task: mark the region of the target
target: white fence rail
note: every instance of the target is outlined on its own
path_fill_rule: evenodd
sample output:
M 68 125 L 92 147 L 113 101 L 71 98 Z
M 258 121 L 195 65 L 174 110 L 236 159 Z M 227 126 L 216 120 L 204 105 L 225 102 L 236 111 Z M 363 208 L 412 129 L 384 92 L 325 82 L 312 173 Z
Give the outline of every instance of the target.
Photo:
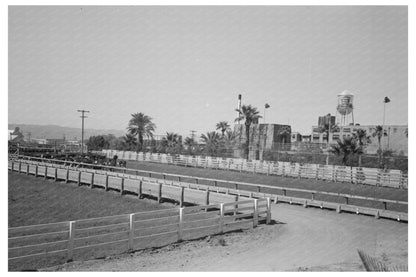
M 399 212 L 397 205 L 407 208 L 407 201 L 377 198 L 339 193 L 274 186 L 230 181 L 181 175 L 105 166 L 98 166 L 87 164 L 20 156 L 21 160 L 9 160 L 8 167 L 13 172 L 19 172 L 67 182 L 74 182 L 79 185 L 84 184 L 92 187 L 102 187 L 106 190 L 112 189 L 118 191 L 122 194 L 126 192 L 132 192 L 140 196 L 150 196 L 160 201 L 167 199 L 179 202 L 182 206 L 184 202 L 202 205 L 229 202 L 237 200 L 241 197 L 248 198 L 264 198 L 269 197 L 273 199 L 275 203 L 282 202 L 300 204 L 306 207 L 311 206 L 336 210 L 337 212 L 346 211 L 361 214 L 373 215 L 377 218 L 388 218 L 407 222 L 407 212 Z M 99 167 L 100 170 L 90 168 Z M 190 179 L 196 183 L 189 183 Z
M 113 158 L 116 154 L 119 159 L 151 162 L 192 167 L 209 168 L 228 170 L 243 172 L 256 173 L 289 177 L 325 180 L 337 182 L 346 182 L 378 186 L 383 186 L 397 188 L 408 188 L 408 176 L 399 170 L 390 170 L 386 171 L 374 168 L 352 167 L 331 165 L 309 164 L 305 164 L 285 162 L 278 162 L 238 159 L 229 158 L 177 155 L 142 152 L 103 150 L 102 152 L 109 158 Z

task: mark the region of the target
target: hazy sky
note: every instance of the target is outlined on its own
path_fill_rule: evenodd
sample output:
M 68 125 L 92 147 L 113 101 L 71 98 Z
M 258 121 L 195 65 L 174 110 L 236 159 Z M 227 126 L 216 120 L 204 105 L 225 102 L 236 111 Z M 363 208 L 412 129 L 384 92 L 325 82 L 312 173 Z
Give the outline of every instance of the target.
M 52 124 L 74 127 L 82 125 L 77 109 L 91 110 L 86 123 L 86 128 L 125 129 L 132 113 L 142 112 L 154 118 L 158 135 L 172 130 L 186 136 L 193 130 L 204 132 L 214 130 L 216 123 L 223 120 L 233 123 L 236 116 L 237 94 L 242 93 L 244 104 L 251 104 L 259 108 L 262 114 L 265 102 L 271 104 L 265 116 L 268 123 L 290 123 L 293 130 L 310 135 L 312 125 L 317 125 L 318 116 L 330 113 L 335 114 L 338 93 L 348 90 L 354 93 L 354 119 L 362 125 L 383 123 L 383 97 L 388 95 L 391 100 L 386 109 L 386 124 L 408 124 L 408 118 L 408 24 L 407 7 L 340 7 L 251 6 L 233 7 L 162 7 L 141 6 L 27 7 L 9 7 L 9 123 Z

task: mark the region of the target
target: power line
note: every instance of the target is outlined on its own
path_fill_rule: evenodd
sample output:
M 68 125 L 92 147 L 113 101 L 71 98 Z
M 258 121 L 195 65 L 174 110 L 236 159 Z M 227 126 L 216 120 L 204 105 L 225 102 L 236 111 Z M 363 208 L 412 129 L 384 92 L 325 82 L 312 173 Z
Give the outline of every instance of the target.
M 89 113 L 89 111 L 83 110 L 77 110 L 77 111 L 82 113 L 82 115 L 80 116 L 82 119 L 82 128 L 81 145 L 81 154 L 83 154 L 84 138 L 84 118 L 86 118 L 88 117 L 83 114 L 88 113 Z

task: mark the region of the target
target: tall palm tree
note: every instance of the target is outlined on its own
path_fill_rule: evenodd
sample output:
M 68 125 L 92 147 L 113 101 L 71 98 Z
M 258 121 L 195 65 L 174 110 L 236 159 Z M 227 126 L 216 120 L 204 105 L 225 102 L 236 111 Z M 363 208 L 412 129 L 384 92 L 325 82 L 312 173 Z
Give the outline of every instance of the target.
M 214 131 L 210 132 L 205 133 L 207 134 L 203 134 L 201 135 L 201 139 L 205 145 L 204 148 L 204 152 L 209 155 L 215 155 L 217 152 L 220 140 L 220 138 L 219 134 Z
M 371 143 L 371 136 L 369 135 L 367 135 L 367 133 L 365 129 L 358 129 L 353 135 L 353 136 L 358 142 L 359 147 L 361 147 L 362 153 L 359 154 L 358 159 L 358 166 L 361 167 L 362 159 L 362 154 L 364 151 L 365 146 L 370 143 Z
M 245 130 L 246 134 L 245 153 L 247 160 L 249 157 L 250 129 L 251 124 L 253 123 L 257 123 L 259 119 L 263 117 L 259 114 L 259 112 L 256 107 L 252 107 L 251 105 L 243 105 L 240 109 L 236 109 L 237 112 L 239 112 L 239 117 L 234 120 L 237 121 L 245 120 Z
M 169 153 L 180 151 L 180 149 L 182 145 L 182 137 L 176 133 L 172 132 L 167 132 L 165 137 L 162 140 L 162 145 L 166 148 Z
M 377 137 L 379 149 L 378 148 L 379 160 L 379 166 L 381 166 L 382 162 L 382 155 L 381 142 L 381 138 L 388 135 L 386 131 L 385 131 L 381 125 L 377 125 L 379 126 L 376 126 L 375 130 L 372 134 L 373 137 Z
M 224 137 L 225 132 L 230 129 L 230 124 L 229 126 L 228 122 L 224 121 L 221 121 L 216 124 L 216 130 L 220 130 L 222 134 L 222 137 Z
M 361 154 L 362 152 L 362 148 L 358 145 L 357 140 L 353 137 L 345 137 L 342 141 L 338 140 L 336 145 L 331 145 L 330 152 L 340 156 L 342 155 L 343 157 L 342 161 L 343 165 L 346 165 L 348 160 L 351 155 L 357 154 Z
M 156 127 L 156 125 L 152 122 L 152 118 L 142 113 L 135 113 L 131 115 L 132 117 L 129 122 L 127 129 L 131 135 L 137 135 L 137 152 L 139 152 L 143 147 L 143 136 L 149 137 L 151 138 L 153 137 L 153 133 Z
M 186 137 L 184 143 L 185 146 L 187 147 L 189 154 L 192 154 L 196 145 L 196 141 L 191 137 Z

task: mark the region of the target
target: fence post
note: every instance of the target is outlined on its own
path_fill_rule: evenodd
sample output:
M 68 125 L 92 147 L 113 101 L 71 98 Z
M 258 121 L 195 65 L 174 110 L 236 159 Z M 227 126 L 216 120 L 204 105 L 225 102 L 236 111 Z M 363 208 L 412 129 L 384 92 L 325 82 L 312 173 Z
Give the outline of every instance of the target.
M 210 202 L 209 201 L 210 193 L 209 188 L 208 186 L 206 190 L 205 205 L 209 205 Z
M 314 198 L 315 194 L 316 193 L 311 193 L 311 200 L 314 200 L 315 196 Z
M 179 216 L 178 233 L 178 240 L 179 242 L 182 241 L 183 235 L 183 220 L 184 208 L 181 207 L 179 210 Z
M 235 204 L 234 207 L 234 215 L 237 215 L 238 204 Z M 239 195 L 237 195 L 239 194 L 235 195 L 235 202 L 238 202 L 239 198 Z
M 54 181 L 56 182 L 58 178 L 57 177 L 57 169 L 59 169 L 55 167 L 54 176 Z
M 38 177 L 38 165 L 35 165 L 35 177 Z M 12 165 L 13 167 L 13 162 Z M 13 169 L 13 168 L 12 167 L 12 169 Z
M 224 203 L 221 203 L 220 206 L 220 212 L 219 227 L 219 233 L 221 234 L 223 233 L 224 217 Z
M 214 183 L 214 187 L 218 186 L 217 185 L 217 181 L 215 179 Z
M 258 200 L 256 199 L 254 199 L 253 205 L 254 203 L 253 218 L 253 227 L 257 227 L 258 223 Z
M 141 179 L 139 182 L 138 195 L 139 199 L 142 199 L 143 197 L 142 192 L 142 188 L 143 182 Z
M 134 219 L 134 214 L 130 214 L 129 217 L 129 235 L 128 250 L 131 251 L 133 250 L 133 245 L 134 229 L 134 224 L 133 217 Z
M 69 224 L 69 232 L 68 247 L 67 260 L 70 261 L 73 259 L 73 250 L 74 246 L 75 228 L 75 221 L 70 221 Z
M 384 210 L 387 210 L 387 202 L 383 201 L 383 206 Z
M 108 191 L 109 181 L 109 176 L 110 175 L 106 174 L 105 189 L 105 191 Z
M 120 195 L 123 195 L 124 191 L 124 178 L 121 178 L 121 182 Z
M 14 161 L 12 161 L 11 164 L 11 172 L 15 171 L 14 170 Z
M 181 187 L 180 202 L 180 207 L 183 207 L 184 203 L 184 196 L 185 188 L 183 187 Z
M 235 189 L 238 190 L 238 183 L 235 184 Z
M 198 178 L 195 178 L 195 184 L 198 184 Z
M 68 183 L 69 177 L 69 168 L 67 168 L 65 180 L 65 183 Z
M 160 203 L 162 202 L 162 183 L 159 183 L 158 194 L 157 200 L 159 204 Z
M 79 171 L 78 174 L 78 182 L 77 183 L 79 187 L 81 184 L 81 171 Z
M 92 172 L 91 178 L 90 189 L 92 189 L 94 184 L 94 178 L 95 174 L 93 173 Z
M 27 164 L 26 167 L 26 175 L 29 175 L 29 164 Z
M 267 199 L 267 211 L 266 224 L 270 224 L 271 220 L 271 201 L 270 197 L 265 198 Z
M 45 167 L 45 171 L 44 178 L 46 181 L 47 177 L 48 167 L 46 166 Z
M 21 164 L 22 164 L 19 160 L 19 165 L 18 170 L 20 174 L 21 171 Z
M 348 197 L 345 197 L 345 201 L 348 206 Z

